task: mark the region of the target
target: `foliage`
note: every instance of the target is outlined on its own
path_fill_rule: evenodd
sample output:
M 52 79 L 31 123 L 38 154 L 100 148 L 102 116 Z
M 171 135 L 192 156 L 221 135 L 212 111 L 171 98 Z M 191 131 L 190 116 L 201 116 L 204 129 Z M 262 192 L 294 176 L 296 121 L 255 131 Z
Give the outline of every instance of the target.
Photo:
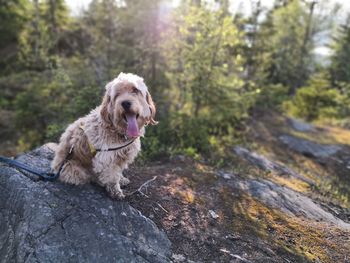
M 290 98 L 287 88 L 281 84 L 267 84 L 262 88 L 257 90 L 258 93 L 256 103 L 257 106 L 268 109 L 272 109 L 279 110 L 281 105 Z
M 51 66 L 56 66 L 59 45 L 58 45 L 64 31 L 69 23 L 68 16 L 68 9 L 66 8 L 64 0 L 52 0 L 42 1 L 34 0 L 27 10 L 28 14 L 28 18 L 31 22 L 27 23 L 20 35 L 19 39 L 20 45 L 20 58 L 22 62 L 27 69 L 37 70 L 39 71 Z
M 273 83 L 280 83 L 288 87 L 300 87 L 305 82 L 310 71 L 310 66 L 308 63 L 312 62 L 310 57 L 312 48 L 312 43 L 309 39 L 309 36 L 305 37 L 308 24 L 308 14 L 305 8 L 300 1 L 295 0 L 284 7 L 279 8 L 273 11 L 272 16 L 272 29 L 275 31 L 271 38 L 270 46 L 272 51 L 271 57 L 272 57 L 269 69 L 269 77 Z
M 166 48 L 169 71 L 168 76 L 173 87 L 170 92 L 170 96 L 177 98 L 178 104 L 173 106 L 182 110 L 188 114 L 192 114 L 196 117 L 198 116 L 211 114 L 212 109 L 216 110 L 220 107 L 220 103 L 224 107 L 233 100 L 235 96 L 242 89 L 243 83 L 238 74 L 242 71 L 242 57 L 236 53 L 236 48 L 239 44 L 242 37 L 239 32 L 233 24 L 231 18 L 223 15 L 220 11 L 216 12 L 210 11 L 203 7 L 189 6 L 185 5 L 177 11 L 182 13 L 181 18 L 176 12 L 172 18 L 180 17 L 180 21 L 175 21 L 174 26 L 170 31 L 166 38 L 170 40 Z
M 0 3 L 0 48 L 3 48 L 8 45 L 11 44 L 17 40 L 17 36 L 21 29 L 26 19 L 25 15 L 25 11 L 27 3 L 23 0 L 15 0 L 11 1 L 1 0 Z
M 349 31 L 347 26 L 343 26 L 337 36 L 330 67 L 326 70 L 330 75 L 320 74 L 312 54 L 317 33 L 330 28 L 329 19 L 334 12 L 321 12 L 321 6 L 327 0 L 319 1 L 314 6 L 300 0 L 277 1 L 273 7 L 267 10 L 262 6 L 261 1 L 256 1 L 251 16 L 231 13 L 228 1 L 181 1 L 177 7 L 172 7 L 172 1 L 160 0 L 143 1 L 137 0 L 118 1 L 112 0 L 93 0 L 87 9 L 77 16 L 71 15 L 63 0 L 24 0 L 0 1 L 0 102 L 1 112 L 10 112 L 14 123 L 16 132 L 5 131 L 19 150 L 25 150 L 48 141 L 56 140 L 69 123 L 88 112 L 100 103 L 106 83 L 121 71 L 132 72 L 143 76 L 157 104 L 159 125 L 148 129 L 144 146 L 143 159 L 149 159 L 181 153 L 197 158 L 201 155 L 215 156 L 222 161 L 225 154 L 225 147 L 239 140 L 244 122 L 256 108 L 265 107 L 279 109 L 281 104 L 291 114 L 311 120 L 323 118 L 344 118 L 349 114 L 350 82 L 347 75 L 349 56 Z M 7 122 L 1 126 L 14 127 Z
M 16 53 L 19 40 L 19 35 L 27 21 L 26 13 L 28 6 L 28 2 L 25 0 L 14 0 L 10 1 L 4 0 L 0 0 L 0 74 L 5 74 L 13 70 L 13 63 L 15 63 Z
M 170 115 L 172 121 L 168 121 L 171 130 L 176 131 L 175 138 L 180 149 L 190 149 L 199 152 L 208 152 L 210 148 L 209 138 L 213 135 L 218 136 L 231 133 L 235 126 L 247 115 L 247 111 L 254 103 L 254 93 L 245 88 L 242 77 L 243 65 L 243 59 L 239 51 L 243 35 L 232 22 L 232 18 L 225 14 L 222 10 L 212 11 L 205 7 L 192 5 L 182 5 L 172 16 L 173 22 L 172 26 L 163 37 L 169 41 L 163 46 L 168 67 L 167 76 L 169 80 L 168 96 L 171 97 L 170 111 L 175 113 Z
M 349 24 L 350 20 L 350 14 L 345 24 L 340 26 L 338 33 L 334 40 L 333 47 L 334 52 L 331 58 L 330 70 L 332 81 L 335 85 L 339 85 L 340 82 L 346 83 L 350 83 L 350 66 L 349 62 L 350 54 L 350 28 Z
M 317 75 L 310 80 L 307 86 L 300 88 L 297 92 L 294 98 L 290 101 L 286 102 L 284 106 L 290 113 L 292 115 L 299 117 L 304 118 L 309 121 L 325 118 L 341 118 L 344 107 L 343 103 L 347 100 L 347 97 L 343 96 L 338 90 L 332 87 L 329 81 L 325 77 L 321 75 Z

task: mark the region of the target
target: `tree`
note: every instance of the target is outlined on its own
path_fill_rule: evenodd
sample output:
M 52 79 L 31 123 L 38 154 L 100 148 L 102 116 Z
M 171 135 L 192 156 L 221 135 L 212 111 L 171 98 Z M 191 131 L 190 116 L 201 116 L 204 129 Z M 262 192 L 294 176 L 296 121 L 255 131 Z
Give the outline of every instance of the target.
M 332 45 L 333 53 L 331 60 L 330 70 L 332 83 L 339 87 L 340 83 L 342 82 L 350 84 L 350 62 L 349 64 L 350 58 L 350 24 L 349 26 L 350 18 L 350 14 L 346 21 L 346 23 L 340 26 L 337 36 L 334 39 L 334 44 Z
M 42 18 L 44 22 L 47 26 L 48 35 L 52 45 L 50 52 L 52 54 L 58 54 L 58 44 L 64 30 L 66 30 L 69 23 L 70 22 L 68 10 L 64 0 L 47 0 L 43 3 L 42 12 Z
M 210 126 L 211 132 L 217 134 L 224 133 L 244 115 L 250 104 L 245 96 L 247 94 L 243 87 L 242 73 L 243 60 L 239 50 L 243 36 L 233 23 L 232 17 L 224 14 L 223 10 L 213 11 L 203 5 L 182 4 L 172 15 L 172 24 L 165 37 L 168 41 L 164 48 L 164 55 L 168 64 L 168 75 L 170 82 L 169 99 L 172 103 L 172 110 L 194 118 L 208 118 L 212 122 L 205 124 Z
M 28 10 L 28 15 L 30 23 L 27 23 L 20 36 L 20 47 L 21 59 L 25 67 L 32 69 L 41 71 L 49 67 L 55 66 L 55 56 L 59 55 L 58 45 L 59 41 L 63 34 L 63 32 L 68 24 L 68 10 L 65 5 L 64 0 L 47 0 L 45 1 L 33 0 Z
M 315 70 L 315 61 L 312 53 L 315 46 L 316 39 L 319 34 L 331 28 L 334 22 L 334 18 L 340 7 L 337 5 L 330 7 L 327 0 L 314 1 L 298 0 L 291 0 L 289 1 L 278 1 L 267 16 L 265 29 L 269 31 L 271 36 L 268 40 L 270 53 L 267 70 L 269 80 L 274 84 L 281 84 L 289 88 L 290 94 L 294 95 L 297 89 L 305 84 L 309 77 Z
M 129 39 L 129 35 L 120 38 L 122 29 L 120 15 L 121 9 L 117 2 L 112 0 L 93 0 L 90 4 L 88 9 L 84 14 L 82 18 L 82 25 L 87 34 L 88 34 L 89 44 L 87 51 L 88 58 L 95 70 L 99 84 L 111 79 L 115 75 L 114 71 L 121 70 L 120 66 L 124 61 L 123 55 L 125 56 L 130 53 L 127 46 L 123 45 L 122 40 Z
M 268 40 L 271 33 L 270 30 L 266 30 L 272 25 L 267 26 L 269 20 L 264 21 L 263 18 L 265 13 L 265 9 L 262 5 L 260 0 L 257 1 L 250 1 L 252 11 L 250 16 L 245 19 L 238 19 L 236 14 L 235 23 L 236 24 L 240 25 L 245 36 L 245 42 L 243 42 L 244 68 L 246 85 L 255 86 L 261 86 L 266 84 L 266 78 L 265 65 L 268 58 L 269 51 L 268 46 Z
M 27 9 L 29 5 L 29 0 L 14 0 L 12 1 L 0 0 L 0 74 L 2 71 L 9 70 L 10 66 L 15 63 L 14 61 L 17 54 L 18 44 L 19 38 L 19 34 L 28 19 L 27 14 Z
M 328 118 L 338 119 L 344 117 L 343 113 L 348 114 L 348 107 L 343 105 L 347 98 L 341 94 L 338 90 L 331 87 L 331 83 L 329 81 L 329 76 L 325 75 L 325 73 L 315 74 L 315 75 L 311 77 L 306 86 L 299 88 L 292 100 L 288 102 L 284 105 L 292 115 L 311 121 L 319 119 L 323 119 Z
M 268 71 L 270 80 L 274 83 L 280 83 L 290 88 L 290 93 L 293 94 L 297 88 L 304 84 L 307 79 L 311 69 L 313 44 L 312 37 L 307 31 L 310 26 L 310 14 L 307 13 L 300 0 L 294 0 L 287 4 L 274 10 L 271 17 L 272 19 L 272 27 L 273 33 L 270 40 L 271 59 Z
M 129 72 L 133 72 L 144 77 L 160 107 L 165 104 L 162 104 L 162 95 L 166 81 L 164 74 L 164 61 L 160 55 L 160 34 L 163 24 L 160 7 L 161 0 L 144 1 L 136 0 L 126 1 L 122 3 L 117 1 L 109 0 L 93 0 L 89 7 L 80 20 L 80 25 L 86 41 L 82 41 L 81 49 L 85 51 L 83 55 L 88 62 L 88 67 L 93 67 L 98 85 L 103 86 L 108 81 L 116 76 L 120 71 Z

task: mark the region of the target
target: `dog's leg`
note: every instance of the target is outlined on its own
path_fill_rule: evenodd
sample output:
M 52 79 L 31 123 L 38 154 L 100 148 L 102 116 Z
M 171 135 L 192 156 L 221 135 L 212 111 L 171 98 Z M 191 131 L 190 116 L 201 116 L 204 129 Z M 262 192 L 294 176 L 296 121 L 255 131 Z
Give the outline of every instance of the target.
M 123 188 L 123 186 L 127 186 L 130 182 L 130 180 L 128 178 L 124 177 L 122 173 L 120 175 L 121 179 L 120 177 L 120 184 Z
M 120 184 L 120 180 L 118 182 L 114 183 L 110 183 L 105 186 L 106 188 L 106 190 L 110 196 L 110 197 L 119 199 L 123 199 L 125 196 L 121 188 Z M 120 179 L 120 176 L 116 176 L 119 178 Z
M 70 160 L 64 167 L 60 175 L 59 180 L 63 182 L 76 185 L 80 185 L 88 183 L 91 181 L 91 176 L 88 171 L 87 172 L 84 168 L 80 167 L 78 163 L 74 163 Z
M 122 173 L 119 167 L 113 166 L 111 167 L 104 167 L 106 168 L 100 170 L 95 168 L 94 171 L 95 172 L 97 176 L 97 180 L 98 184 L 106 188 L 106 189 L 108 193 L 112 198 L 123 199 L 125 196 L 121 188 L 120 183 L 122 175 Z

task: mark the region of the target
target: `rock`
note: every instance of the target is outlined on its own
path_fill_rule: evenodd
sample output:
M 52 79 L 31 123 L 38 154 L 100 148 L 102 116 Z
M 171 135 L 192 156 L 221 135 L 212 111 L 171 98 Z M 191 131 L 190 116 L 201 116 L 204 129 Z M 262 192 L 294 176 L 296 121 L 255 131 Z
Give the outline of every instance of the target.
M 297 178 L 311 185 L 315 184 L 314 183 L 314 182 L 307 178 L 301 175 L 289 168 L 281 164 L 272 161 L 268 159 L 264 156 L 257 154 L 259 153 L 252 152 L 242 147 L 236 146 L 234 150 L 236 154 L 250 162 L 252 164 L 263 170 L 276 173 L 278 175 L 283 176 L 288 176 Z
M 0 169 L 0 208 L 0 262 L 170 262 L 171 252 L 171 244 L 164 232 L 158 229 L 154 223 L 124 201 L 115 201 L 107 197 L 103 190 L 95 186 L 89 185 L 81 187 L 67 185 L 57 182 L 35 181 L 15 169 L 2 165 Z M 26 154 L 19 156 L 18 160 L 25 162 L 39 169 L 47 170 L 54 154 L 46 145 Z
M 173 253 L 172 258 L 174 261 L 175 262 L 184 262 L 186 259 L 184 255 L 178 254 L 174 254 Z
M 337 153 L 342 149 L 342 147 L 338 145 L 326 145 L 320 144 L 307 140 L 288 135 L 283 135 L 278 138 L 291 149 L 295 151 L 304 155 L 309 156 L 316 158 L 326 158 L 336 154 Z
M 239 262 L 252 263 L 252 262 L 236 254 L 233 254 L 228 250 L 224 248 L 221 248 L 220 251 L 231 256 L 231 257 L 237 259 L 238 261 L 236 262 Z
M 220 171 L 217 171 L 217 175 L 220 177 L 224 178 L 225 179 L 231 179 L 235 177 L 236 175 L 234 173 L 222 170 L 218 170 Z
M 268 180 L 258 179 L 260 180 L 246 180 L 238 182 L 238 187 L 245 192 L 262 202 L 271 207 L 279 210 L 289 215 L 298 217 L 302 216 L 313 221 L 320 221 L 335 225 L 346 230 L 350 230 L 350 224 L 347 223 L 328 212 L 323 209 L 310 198 L 292 190 L 290 188 L 281 186 Z
M 211 210 L 209 210 L 209 212 L 210 216 L 214 219 L 218 219 L 219 217 L 219 216 L 215 211 Z
M 301 132 L 311 132 L 315 131 L 315 128 L 311 124 L 303 122 L 303 121 L 297 119 L 291 118 L 289 118 L 288 121 L 290 125 L 291 125 L 294 130 Z
M 350 230 L 350 225 L 322 208 L 310 198 L 287 187 L 281 186 L 275 183 L 265 179 L 250 179 L 244 180 L 237 178 L 232 178 L 235 187 L 241 190 L 246 194 L 248 194 L 266 205 L 289 215 L 298 217 L 302 216 L 313 221 L 320 221 L 335 225 L 346 230 Z M 242 147 L 234 147 L 235 153 L 261 169 L 278 173 L 278 174 L 283 175 L 292 176 L 309 183 L 307 179 L 287 167 L 272 161 L 263 156 L 248 150 Z

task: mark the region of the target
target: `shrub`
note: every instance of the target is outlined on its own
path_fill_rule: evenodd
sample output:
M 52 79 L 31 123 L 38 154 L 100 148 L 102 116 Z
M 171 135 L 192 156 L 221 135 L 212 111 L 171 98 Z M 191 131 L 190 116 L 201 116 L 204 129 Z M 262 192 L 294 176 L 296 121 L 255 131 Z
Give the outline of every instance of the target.
M 289 99 L 288 88 L 284 86 L 281 84 L 270 84 L 260 89 L 257 98 L 256 105 L 260 107 L 267 108 L 279 108 L 282 103 Z
M 297 92 L 295 96 L 289 101 L 285 102 L 283 106 L 286 111 L 290 114 L 297 117 L 303 118 L 309 121 L 322 119 L 327 118 L 339 118 L 343 117 L 341 110 L 343 106 L 343 101 L 346 100 L 345 95 L 341 94 L 338 90 L 332 87 L 327 79 L 322 76 L 318 75 L 309 81 L 308 86 L 300 88 Z

